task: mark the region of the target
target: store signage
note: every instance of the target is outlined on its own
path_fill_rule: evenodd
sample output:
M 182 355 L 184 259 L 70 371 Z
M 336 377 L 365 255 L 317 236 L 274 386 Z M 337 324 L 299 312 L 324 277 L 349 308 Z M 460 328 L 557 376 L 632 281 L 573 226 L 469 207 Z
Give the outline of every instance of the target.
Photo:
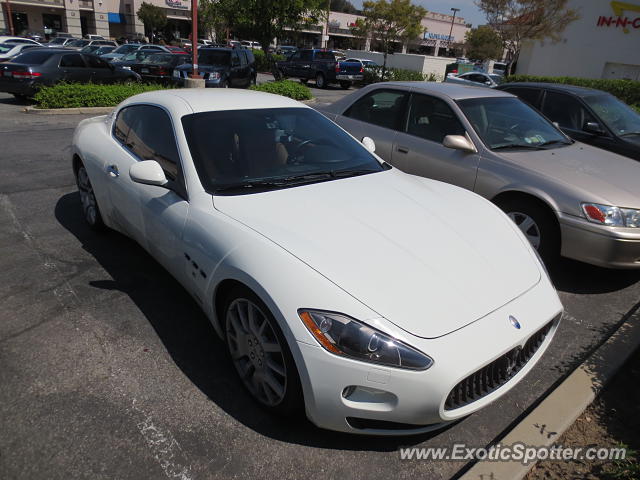
M 626 2 L 616 1 L 611 1 L 610 4 L 614 14 L 613 16 L 599 16 L 597 22 L 596 26 L 601 27 L 607 27 L 622 28 L 624 33 L 629 33 L 630 29 L 635 29 L 640 30 L 640 4 L 634 4 Z M 639 15 L 630 15 L 624 12 L 638 12 Z
M 188 9 L 190 5 L 186 4 L 183 4 L 182 0 L 165 0 L 166 5 L 172 8 L 179 9 Z
M 424 32 L 424 40 L 431 39 L 448 41 L 453 41 L 454 37 L 449 35 L 426 32 L 425 34 Z

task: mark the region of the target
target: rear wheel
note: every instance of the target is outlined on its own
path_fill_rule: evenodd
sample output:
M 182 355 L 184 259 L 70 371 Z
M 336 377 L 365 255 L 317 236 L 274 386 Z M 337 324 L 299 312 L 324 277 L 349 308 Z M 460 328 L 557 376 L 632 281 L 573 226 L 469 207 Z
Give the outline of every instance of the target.
M 76 173 L 76 181 L 79 191 L 83 214 L 86 221 L 92 229 L 99 231 L 104 229 L 105 227 L 97 202 L 91 182 L 84 166 L 81 164 Z
M 343 89 L 349 89 L 351 86 L 352 85 L 351 82 L 347 81 L 342 81 L 341 80 L 340 85 Z
M 317 87 L 322 89 L 326 88 L 326 81 L 324 76 L 322 73 L 318 73 L 316 77 L 316 85 Z
M 23 94 L 13 94 L 14 97 L 19 100 L 26 100 L 27 98 L 27 96 Z
M 294 361 L 285 338 L 275 319 L 263 302 L 249 289 L 238 287 L 229 293 L 224 304 L 226 341 L 231 358 L 243 384 L 255 400 L 269 410 L 282 415 L 296 414 L 302 411 L 302 391 L 300 381 Z
M 510 217 L 526 237 L 534 248 L 538 251 L 545 264 L 550 265 L 558 258 L 560 251 L 560 235 L 556 220 L 552 212 L 535 201 L 523 198 L 509 198 L 498 202 L 498 206 Z

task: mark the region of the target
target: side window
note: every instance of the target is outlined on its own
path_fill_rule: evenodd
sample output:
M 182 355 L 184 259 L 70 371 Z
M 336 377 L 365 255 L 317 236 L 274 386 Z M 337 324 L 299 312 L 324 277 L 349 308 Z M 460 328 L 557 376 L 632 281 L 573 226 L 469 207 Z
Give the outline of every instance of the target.
M 310 50 L 303 50 L 300 55 L 300 59 L 304 61 L 311 61 L 313 58 L 313 52 Z
M 86 55 L 85 58 L 90 68 L 101 68 L 108 69 L 109 67 L 107 63 L 103 60 L 96 56 L 90 55 Z
M 124 108 L 119 112 L 114 125 L 114 135 L 122 144 L 126 144 L 127 136 L 129 132 L 131 125 L 131 113 L 132 109 L 131 108 Z
M 249 50 L 245 51 L 247 58 L 249 64 L 253 64 L 255 62 L 255 58 L 252 51 Z
M 238 51 L 233 51 L 231 57 L 231 66 L 238 66 L 240 65 L 240 61 Z
M 137 105 L 125 109 L 129 114 L 125 116 L 123 123 L 129 123 L 130 129 L 127 136 L 126 147 L 142 160 L 155 160 L 161 165 L 168 179 L 176 180 L 178 172 L 179 157 L 173 129 L 170 119 L 164 111 L 158 107 L 143 105 Z M 116 120 L 116 129 L 119 124 Z
M 240 60 L 240 65 L 244 67 L 245 66 L 247 65 L 246 49 L 238 52 Z
M 60 63 L 60 67 L 66 67 L 85 68 L 85 64 L 80 54 L 66 54 L 61 57 Z
M 380 89 L 372 92 L 357 100 L 344 114 L 344 116 L 382 127 L 398 130 L 400 130 L 402 121 L 406 108 L 408 93 L 402 90 Z
M 465 135 L 465 130 L 456 115 L 446 102 L 440 99 L 426 95 L 415 94 L 412 96 L 407 128 L 407 133 L 428 140 L 441 143 L 446 135 Z
M 463 77 L 467 80 L 478 83 L 484 83 L 486 80 L 484 76 L 483 75 L 475 74 L 470 74 Z
M 541 90 L 536 89 L 532 88 L 521 88 L 517 87 L 515 88 L 511 87 L 504 90 L 517 96 L 522 100 L 535 108 L 539 108 L 539 101 Z
M 547 91 L 542 112 L 545 115 L 552 121 L 558 123 L 560 127 L 575 130 L 582 130 L 584 126 L 587 122 L 594 122 L 595 120 L 591 114 L 586 109 L 579 100 L 569 95 L 550 91 Z
M 296 61 L 301 59 L 301 53 L 298 51 L 289 57 L 289 61 Z

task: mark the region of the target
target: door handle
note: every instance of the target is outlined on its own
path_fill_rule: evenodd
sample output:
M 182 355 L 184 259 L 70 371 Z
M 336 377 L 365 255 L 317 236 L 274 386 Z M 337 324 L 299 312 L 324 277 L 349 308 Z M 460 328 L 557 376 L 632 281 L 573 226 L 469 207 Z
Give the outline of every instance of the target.
M 409 152 L 409 149 L 405 147 L 399 146 L 398 145 L 397 150 L 398 152 L 406 154 Z
M 117 165 L 109 165 L 106 170 L 109 175 L 114 178 L 119 176 L 119 171 Z

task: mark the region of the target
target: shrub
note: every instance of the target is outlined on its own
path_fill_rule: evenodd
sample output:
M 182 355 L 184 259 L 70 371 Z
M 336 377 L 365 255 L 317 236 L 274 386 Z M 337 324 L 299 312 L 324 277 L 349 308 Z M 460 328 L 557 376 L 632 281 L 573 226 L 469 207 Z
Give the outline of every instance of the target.
M 270 93 L 281 95 L 297 100 L 308 100 L 313 98 L 310 90 L 307 86 L 300 83 L 289 80 L 283 80 L 281 81 L 269 82 L 256 86 L 251 86 L 250 89 L 253 90 Z
M 170 88 L 165 86 L 154 84 L 143 84 L 139 83 L 106 85 L 99 84 L 61 83 L 51 87 L 43 87 L 33 96 L 38 108 L 46 109 L 51 108 L 94 107 L 102 107 L 115 106 L 130 96 L 145 92 Z
M 608 79 L 590 79 L 571 77 L 553 77 L 522 75 L 513 75 L 506 78 L 506 82 L 537 82 L 565 84 L 592 88 L 605 91 L 610 93 L 629 105 L 640 105 L 640 82 L 630 80 Z
M 252 50 L 255 58 L 255 65 L 256 71 L 261 72 L 270 72 L 271 68 L 269 65 L 265 52 L 262 50 Z M 282 55 L 278 55 L 274 54 L 272 55 L 274 62 L 285 60 L 284 59 L 286 58 Z
M 432 73 L 428 74 L 424 74 L 420 72 L 409 70 L 393 68 L 387 68 L 385 72 L 385 77 L 382 81 L 382 67 L 364 68 L 364 78 L 362 82 L 364 85 L 384 81 L 438 81 L 438 76 Z

